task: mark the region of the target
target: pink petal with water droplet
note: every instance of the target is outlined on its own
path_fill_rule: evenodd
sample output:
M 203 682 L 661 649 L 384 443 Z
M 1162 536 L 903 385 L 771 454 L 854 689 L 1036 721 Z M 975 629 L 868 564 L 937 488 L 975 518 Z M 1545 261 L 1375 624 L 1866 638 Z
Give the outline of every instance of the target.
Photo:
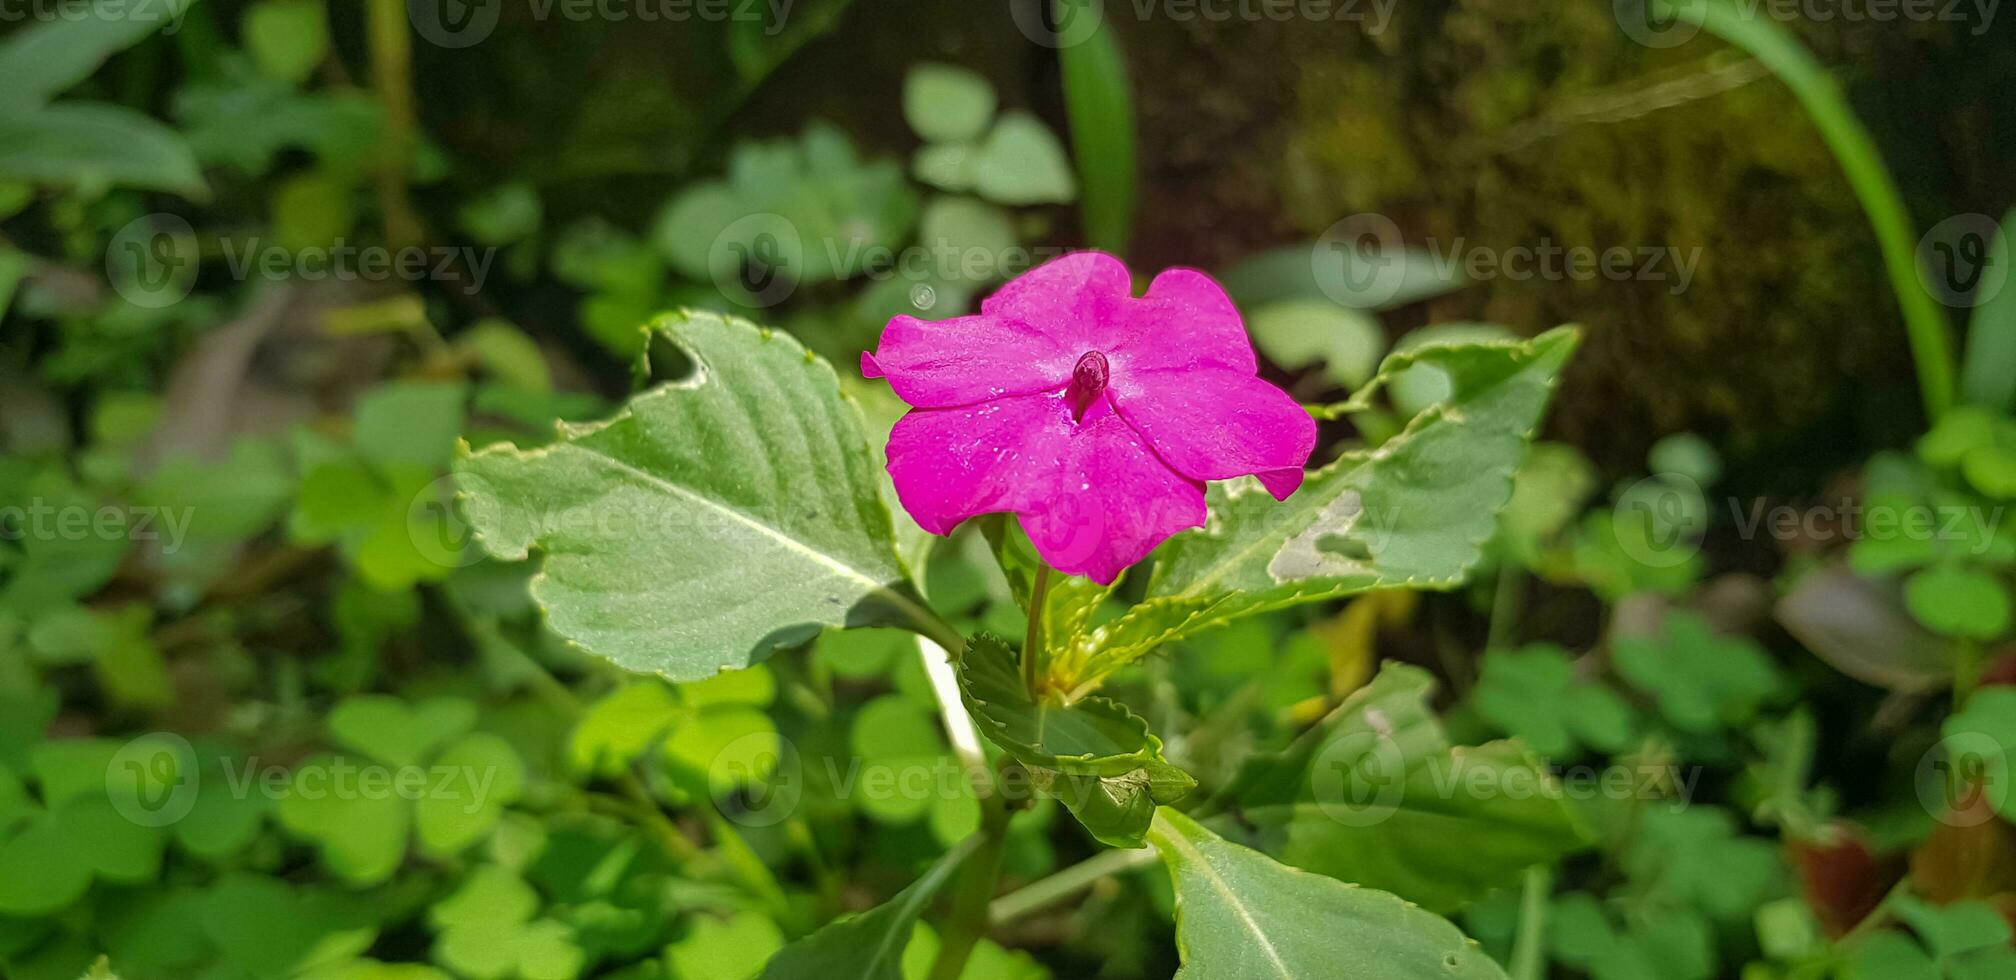
M 1253 375 L 1221 370 L 1195 369 L 1189 370 L 1135 371 L 1114 374 L 1110 393 L 1119 413 L 1175 471 L 1197 480 L 1219 480 L 1254 473 L 1277 499 L 1284 499 L 1300 486 L 1318 432 L 1313 418 L 1286 393 Z
M 888 468 L 902 506 L 926 531 L 946 535 L 960 522 L 977 514 L 1029 510 L 1040 507 L 1057 486 L 1059 467 L 1073 424 L 1060 396 L 1047 394 L 1007 397 L 973 406 L 912 410 L 894 425 L 887 448 Z
M 1142 443 L 1138 434 L 1117 415 L 1107 412 L 1092 416 L 1072 430 L 1053 493 L 1033 509 L 1021 512 L 1022 524 L 1039 554 L 1051 567 L 1063 573 L 1084 576 L 1108 585 L 1128 567 L 1144 558 L 1165 539 L 1184 529 L 1203 525 L 1207 515 L 1202 484 L 1178 474 Z
M 1028 394 L 1062 387 L 1069 379 L 1071 368 L 1080 352 L 1064 348 L 1044 332 L 1018 322 L 979 315 L 929 322 L 906 316 L 894 317 L 884 330 L 877 352 L 862 355 L 863 377 L 887 377 L 893 389 L 906 402 L 919 408 L 940 408 L 967 405 L 1007 395 Z

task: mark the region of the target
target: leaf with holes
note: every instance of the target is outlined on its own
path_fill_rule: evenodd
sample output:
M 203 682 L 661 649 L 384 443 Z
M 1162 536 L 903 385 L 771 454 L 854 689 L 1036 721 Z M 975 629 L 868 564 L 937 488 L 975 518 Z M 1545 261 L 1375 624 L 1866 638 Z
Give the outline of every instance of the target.
M 889 624 L 930 618 L 905 576 L 859 409 L 841 394 L 833 369 L 786 336 L 712 314 L 684 313 L 658 319 L 646 370 L 683 355 L 694 366 L 690 377 L 643 392 L 607 423 L 562 427 L 560 440 L 538 450 L 499 446 L 464 455 L 455 469 L 471 523 L 492 555 L 515 560 L 541 549 L 546 564 L 531 586 L 555 631 L 624 667 L 689 681 L 755 663 L 776 647 L 809 640 L 821 627 Z

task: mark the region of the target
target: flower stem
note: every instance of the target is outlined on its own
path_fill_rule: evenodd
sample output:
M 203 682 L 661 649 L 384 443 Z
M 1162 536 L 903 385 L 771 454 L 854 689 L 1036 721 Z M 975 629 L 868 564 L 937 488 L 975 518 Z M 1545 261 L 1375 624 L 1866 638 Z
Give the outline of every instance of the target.
M 1160 854 L 1152 848 L 1115 849 L 1102 852 L 995 900 L 989 907 L 990 920 L 997 924 L 1009 922 L 1064 900 L 1108 877 L 1151 864 L 1159 860 Z
M 1031 591 L 1027 625 L 1021 659 L 1022 677 L 1026 689 L 1034 699 L 1039 693 L 1039 684 L 1043 676 L 1045 653 L 1043 627 L 1043 612 L 1046 602 L 1051 569 L 1045 563 L 1038 568 Z
M 950 916 L 944 925 L 941 945 L 928 980 L 957 980 L 964 973 L 967 962 L 990 922 L 989 909 L 998 882 L 1004 855 L 1008 814 L 997 794 L 991 793 L 983 801 L 982 819 L 977 850 L 967 860 L 957 884 Z
M 1525 875 L 1518 932 L 1512 952 L 1509 972 L 1512 980 L 1542 980 L 1545 966 L 1545 934 L 1548 905 L 1554 882 L 1552 869 L 1543 865 L 1529 868 Z

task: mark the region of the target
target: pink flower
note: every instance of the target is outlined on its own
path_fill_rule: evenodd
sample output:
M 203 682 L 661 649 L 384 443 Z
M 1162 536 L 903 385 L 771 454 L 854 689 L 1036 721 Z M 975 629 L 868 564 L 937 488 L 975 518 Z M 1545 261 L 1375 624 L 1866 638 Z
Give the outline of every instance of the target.
M 861 357 L 864 377 L 884 377 L 913 409 L 895 425 L 887 447 L 888 468 L 903 507 L 926 531 L 946 535 L 962 520 L 982 513 L 1014 513 L 1049 566 L 1108 584 L 1173 533 L 1205 522 L 1203 482 L 1253 474 L 1280 500 L 1297 490 L 1315 441 L 1315 422 L 1289 395 L 1256 377 L 1257 363 L 1238 312 L 1220 287 L 1202 272 L 1174 268 L 1157 276 L 1144 297 L 1133 297 L 1130 273 L 1116 257 L 1083 251 L 1047 263 L 1004 285 L 983 303 L 979 314 L 932 323 L 901 315 L 888 323 L 876 352 Z

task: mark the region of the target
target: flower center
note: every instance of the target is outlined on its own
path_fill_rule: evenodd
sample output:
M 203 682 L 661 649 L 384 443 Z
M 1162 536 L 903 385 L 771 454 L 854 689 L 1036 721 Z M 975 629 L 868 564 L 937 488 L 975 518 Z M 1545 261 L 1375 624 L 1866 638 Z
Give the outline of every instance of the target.
M 1109 378 L 1109 365 L 1104 355 L 1097 351 L 1089 351 L 1080 356 L 1074 367 L 1066 398 L 1075 420 L 1082 420 L 1086 412 L 1107 389 Z

